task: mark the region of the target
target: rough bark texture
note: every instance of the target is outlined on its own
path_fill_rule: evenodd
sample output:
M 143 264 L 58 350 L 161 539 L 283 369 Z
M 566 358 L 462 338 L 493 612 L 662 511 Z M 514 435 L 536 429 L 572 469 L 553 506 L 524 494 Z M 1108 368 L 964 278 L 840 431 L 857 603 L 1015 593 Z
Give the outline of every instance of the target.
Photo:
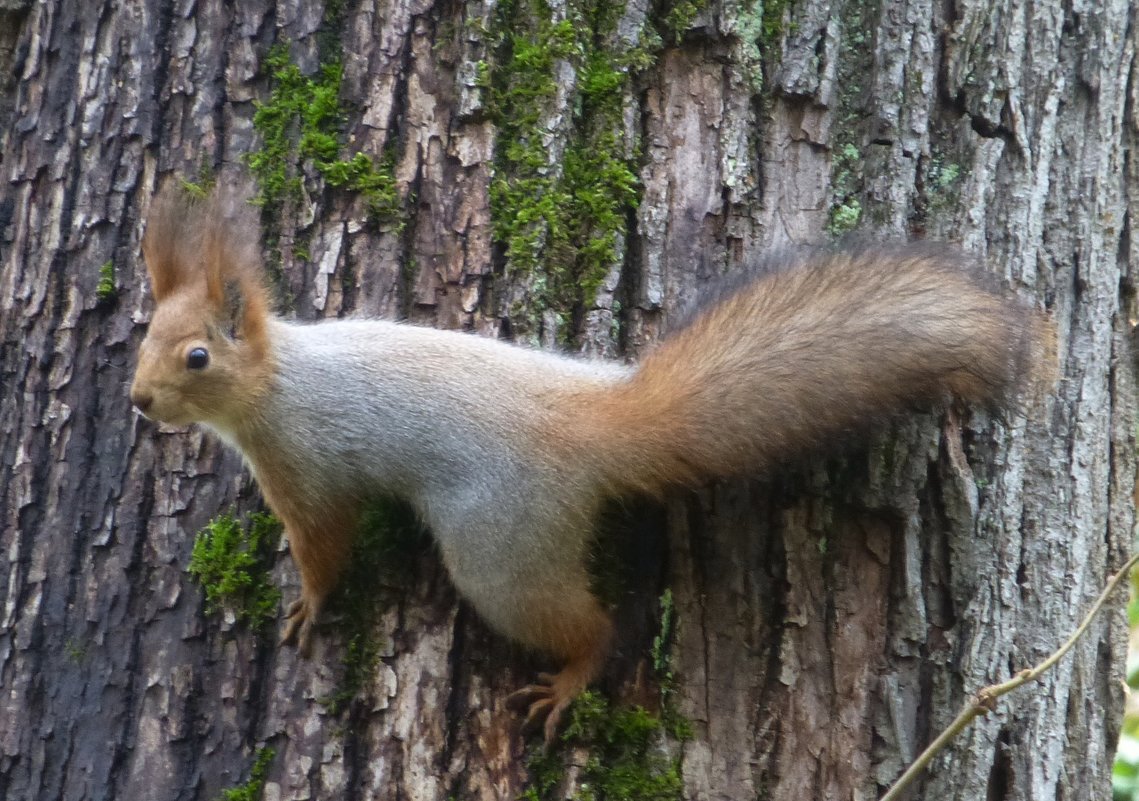
M 1129 233 L 1139 178 L 1133 162 L 1136 10 L 1129 2 L 864 2 L 712 3 L 667 30 L 621 85 L 616 141 L 640 174 L 639 198 L 620 209 L 615 255 L 595 277 L 598 289 L 559 309 L 541 272 L 520 268 L 494 230 L 491 180 L 512 177 L 501 133 L 517 107 L 493 108 L 491 86 L 504 73 L 503 10 L 493 2 L 347 1 L 332 34 L 344 67 L 345 148 L 392 158 L 404 226 L 376 222 L 352 191 L 329 188 L 308 163 L 305 200 L 281 212 L 281 262 L 296 317 L 374 314 L 632 358 L 668 328 L 670 314 L 763 248 L 821 239 L 853 222 L 873 234 L 959 240 L 1016 291 L 1050 310 L 1058 331 L 1059 381 L 1052 395 L 1000 416 L 962 408 L 910 415 L 878 433 L 765 479 L 727 483 L 672 500 L 639 528 L 659 529 L 629 594 L 647 608 L 665 585 L 673 589 L 679 623 L 672 649 L 679 708 L 695 731 L 678 749 L 685 795 L 701 799 L 873 799 L 979 688 L 1043 657 L 1070 631 L 1129 546 L 1133 521 L 1135 392 L 1127 333 L 1137 255 Z M 309 75 L 330 50 L 319 2 L 41 3 L 0 1 L 0 114 L 0 379 L 0 548 L 0 798 L 208 799 L 245 778 L 258 745 L 275 747 L 265 798 L 482 799 L 518 797 L 529 779 L 505 696 L 540 666 L 488 632 L 456 599 L 432 554 L 415 555 L 390 607 L 373 621 L 383 658 L 357 699 L 336 715 L 321 702 L 338 684 L 345 641 L 329 632 L 310 663 L 204 611 L 201 590 L 185 575 L 194 533 L 221 510 L 256 504 L 239 458 L 199 431 L 158 430 L 132 414 L 125 390 L 151 305 L 139 253 L 140 221 L 158 182 L 173 171 L 242 173 L 241 159 L 261 145 L 253 114 L 272 88 L 263 63 L 271 44 L 287 40 L 293 60 Z M 1121 706 L 1122 617 L 1104 617 L 1068 660 L 979 722 L 934 763 L 915 798 L 1104 799 Z M 607 122 L 588 119 L 580 58 L 565 52 L 551 61 L 557 87 L 538 116 L 551 176 L 571 143 Z M 599 45 L 619 49 L 640 41 L 670 9 L 631 0 Z M 582 20 L 573 2 L 517 4 L 513 25 Z M 653 631 L 636 613 L 623 625 L 623 662 L 641 660 Z M 283 549 L 273 576 L 291 595 L 298 579 Z M 111 262 L 115 292 L 96 290 Z M 575 792 L 573 773 L 553 794 Z

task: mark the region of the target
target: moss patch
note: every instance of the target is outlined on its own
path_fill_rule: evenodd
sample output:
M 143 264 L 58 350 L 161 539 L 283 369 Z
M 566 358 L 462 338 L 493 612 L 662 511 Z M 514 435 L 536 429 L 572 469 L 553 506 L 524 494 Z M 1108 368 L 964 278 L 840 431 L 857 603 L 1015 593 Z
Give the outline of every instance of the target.
M 571 342 L 582 316 L 594 306 L 604 280 L 624 257 L 624 242 L 642 193 L 639 177 L 641 146 L 639 127 L 627 120 L 626 107 L 636 103 L 640 75 L 653 67 L 666 42 L 677 44 L 708 4 L 702 0 L 665 0 L 640 30 L 617 32 L 626 4 L 592 0 L 572 0 L 555 8 L 546 0 L 502 0 L 485 34 L 492 55 L 478 65 L 476 83 L 485 89 L 487 112 L 498 130 L 489 202 L 495 239 L 500 245 L 506 272 L 529 279 L 515 283 L 527 289 L 507 311 L 517 337 L 535 339 L 549 333 L 564 344 Z M 556 332 L 541 330 L 552 314 Z
M 959 202 L 962 180 L 965 172 L 960 165 L 944 157 L 935 148 L 927 161 L 923 184 L 925 208 L 921 210 L 929 214 L 941 213 L 952 209 Z
M 658 633 L 654 638 L 651 649 L 652 666 L 656 675 L 671 684 L 673 680 L 671 669 L 671 661 L 670 648 L 675 626 L 675 608 L 672 594 L 670 589 L 666 589 L 660 598 L 660 625 Z
M 275 618 L 281 592 L 270 581 L 269 572 L 273 559 L 272 552 L 281 532 L 281 524 L 269 514 L 255 513 L 248 516 L 244 526 L 232 515 L 225 514 L 212 521 L 196 536 L 188 571 L 201 585 L 205 593 L 207 613 L 215 613 L 223 609 L 231 611 L 238 622 L 246 623 L 254 629 L 260 629 Z
M 578 776 L 579 792 L 572 797 L 577 801 L 678 801 L 684 796 L 679 759 L 667 749 L 668 732 L 662 720 L 639 707 L 617 709 L 595 692 L 586 692 L 575 702 L 567 728 L 561 738 L 562 743 L 589 746 L 589 755 Z M 535 751 L 527 762 L 533 782 L 522 797 L 527 801 L 544 801 L 557 797 L 565 772 L 564 758 L 556 752 Z
M 827 231 L 835 238 L 852 230 L 860 223 L 862 210 L 859 198 L 861 166 L 862 156 L 858 148 L 849 142 L 837 145 L 832 158 L 832 189 L 833 197 Z
M 81 665 L 86 662 L 88 653 L 87 648 L 83 641 L 72 638 L 67 640 L 64 646 L 64 652 L 66 657 L 69 662 L 75 665 Z
M 268 777 L 268 772 L 275 757 L 274 749 L 266 747 L 258 749 L 250 773 L 250 778 L 244 783 L 234 788 L 224 790 L 218 797 L 218 801 L 259 801 L 263 798 L 264 787 Z
M 860 221 L 862 212 L 861 203 L 857 199 L 851 198 L 832 207 L 827 230 L 832 237 L 839 237 L 855 229 Z
M 291 59 L 287 44 L 281 43 L 271 48 L 264 61 L 271 87 L 268 100 L 257 103 L 253 124 L 261 139 L 261 147 L 247 156 L 247 163 L 258 185 L 257 203 L 262 207 L 266 244 L 279 263 L 280 218 L 304 198 L 305 178 L 320 178 L 329 186 L 346 190 L 362 197 L 371 215 L 380 222 L 398 222 L 401 202 L 394 175 L 394 152 L 377 158 L 358 151 L 341 157 L 344 126 L 350 110 L 340 105 L 339 94 L 343 71 L 339 60 L 328 59 L 311 75 L 305 75 Z
M 767 46 L 775 43 L 784 34 L 785 18 L 793 0 L 765 0 L 762 4 L 762 40 Z
M 96 288 L 96 297 L 99 302 L 107 302 L 113 299 L 117 294 L 114 272 L 114 265 L 111 259 L 102 264 L 99 270 L 99 278 Z
M 188 196 L 196 200 L 204 200 L 208 197 L 216 182 L 216 177 L 210 165 L 203 164 L 199 168 L 195 179 L 184 177 L 180 179 L 180 188 Z
M 497 45 L 497 56 L 491 63 L 480 65 L 478 81 L 488 89 L 488 110 L 498 129 L 494 177 L 489 190 L 495 238 L 503 245 L 507 271 L 534 276 L 529 297 L 508 311 L 521 334 L 536 330 L 541 313 L 552 309 L 564 323 L 594 303 L 603 279 L 621 258 L 621 245 L 631 214 L 640 200 L 637 144 L 626 142 L 622 110 L 634 73 L 653 61 L 644 47 L 619 44 L 615 32 L 622 6 L 598 1 L 570 3 L 559 21 L 545 0 L 508 0 L 497 7 L 491 38 Z M 562 107 L 573 116 L 569 126 L 555 114 Z M 550 153 L 564 139 L 561 159 Z
M 586 691 L 574 702 L 565 731 L 560 735 L 559 744 L 588 748 L 588 756 L 577 777 L 579 792 L 572 797 L 576 801 L 677 801 L 684 796 L 678 744 L 692 737 L 691 725 L 675 709 L 673 701 L 674 680 L 669 652 L 675 624 L 675 611 L 670 590 L 662 594 L 660 630 L 653 643 L 651 655 L 653 668 L 661 687 L 662 714 L 657 716 L 640 707 L 617 707 L 596 692 Z M 557 750 L 547 751 L 535 748 L 526 760 L 532 783 L 522 797 L 527 801 L 544 801 L 560 797 L 566 769 L 565 755 Z
M 339 157 L 344 123 L 348 112 L 339 105 L 339 89 L 342 78 L 342 67 L 339 61 L 325 62 L 313 76 L 306 76 L 290 58 L 287 45 L 279 44 L 272 47 L 265 60 L 272 87 L 268 101 L 257 104 L 253 125 L 262 138 L 262 147 L 248 156 L 248 163 L 259 185 L 258 204 L 268 208 L 279 208 L 285 200 L 299 200 L 303 193 L 303 170 L 308 165 L 330 185 L 362 194 L 372 212 L 381 217 L 394 216 L 400 207 L 390 160 L 376 160 L 364 153 L 357 152 L 343 159 Z
M 675 0 L 664 14 L 663 24 L 666 34 L 674 44 L 679 44 L 699 13 L 706 4 L 702 0 Z

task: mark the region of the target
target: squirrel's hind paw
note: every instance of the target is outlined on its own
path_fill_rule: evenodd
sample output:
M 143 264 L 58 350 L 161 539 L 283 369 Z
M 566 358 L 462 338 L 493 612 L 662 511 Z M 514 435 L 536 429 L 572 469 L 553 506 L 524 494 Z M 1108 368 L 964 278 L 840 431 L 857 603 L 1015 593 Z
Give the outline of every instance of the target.
M 527 712 L 521 728 L 523 734 L 529 734 L 542 724 L 545 745 L 548 749 L 552 744 L 560 728 L 565 711 L 584 688 L 579 676 L 567 670 L 557 674 L 540 673 L 536 683 L 528 685 L 507 696 L 506 703 L 509 708 L 517 712 Z
M 293 601 L 287 612 L 285 628 L 279 641 L 280 645 L 289 645 L 296 644 L 299 654 L 306 659 L 311 657 L 313 628 L 319 613 L 320 605 L 304 598 Z

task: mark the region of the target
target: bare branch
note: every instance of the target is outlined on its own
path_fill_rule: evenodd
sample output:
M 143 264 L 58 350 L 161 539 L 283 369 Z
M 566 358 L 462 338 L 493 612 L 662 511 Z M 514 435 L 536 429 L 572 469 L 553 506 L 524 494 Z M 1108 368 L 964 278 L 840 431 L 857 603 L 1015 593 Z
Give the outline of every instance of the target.
M 1139 560 L 1139 553 L 1133 555 L 1111 578 L 1080 625 L 1066 641 L 1049 657 L 1034 667 L 1022 670 L 1014 677 L 1004 682 L 985 687 L 975 693 L 970 703 L 954 720 L 922 753 L 879 801 L 897 801 L 906 788 L 914 781 L 942 749 L 977 717 L 994 710 L 998 698 L 1035 679 L 1059 662 L 1084 634 L 1107 600 Z

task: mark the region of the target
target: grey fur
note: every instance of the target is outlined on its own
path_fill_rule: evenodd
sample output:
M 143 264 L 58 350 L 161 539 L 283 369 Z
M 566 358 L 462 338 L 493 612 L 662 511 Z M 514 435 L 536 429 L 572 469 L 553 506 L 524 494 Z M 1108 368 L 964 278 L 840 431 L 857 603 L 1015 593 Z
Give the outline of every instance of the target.
M 531 640 L 516 611 L 532 602 L 529 589 L 562 587 L 567 595 L 585 589 L 583 551 L 590 539 L 574 529 L 587 528 L 605 489 L 603 473 L 588 462 L 552 461 L 538 445 L 560 416 L 556 403 L 569 386 L 585 389 L 616 385 L 634 373 L 620 364 L 574 359 L 485 338 L 382 321 L 355 320 L 302 325 L 271 321 L 270 338 L 276 370 L 274 385 L 255 419 L 238 431 L 212 426 L 246 455 L 256 475 L 263 460 L 289 461 L 312 497 L 358 502 L 380 493 L 395 494 L 409 501 L 432 531 L 457 587 L 498 630 L 525 643 Z M 579 565 L 579 575 L 566 575 L 566 565 Z

